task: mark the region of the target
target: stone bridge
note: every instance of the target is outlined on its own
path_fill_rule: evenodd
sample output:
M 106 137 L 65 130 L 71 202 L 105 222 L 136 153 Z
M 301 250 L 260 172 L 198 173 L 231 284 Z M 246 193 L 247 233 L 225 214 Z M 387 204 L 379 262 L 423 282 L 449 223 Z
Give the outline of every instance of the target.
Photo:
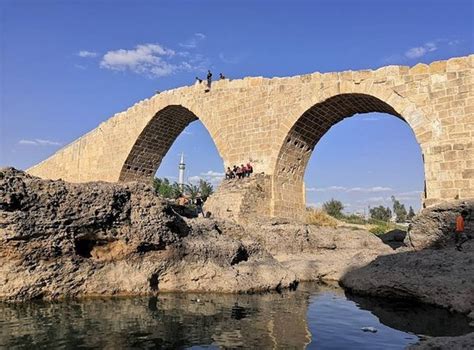
M 254 213 L 263 216 L 301 217 L 305 207 L 304 173 L 309 159 L 320 138 L 335 124 L 346 118 L 359 113 L 382 112 L 404 120 L 412 129 L 423 155 L 425 175 L 425 189 L 422 200 L 425 206 L 452 199 L 474 198 L 474 93 L 473 76 L 474 55 L 412 66 L 388 66 L 373 70 L 348 71 L 331 73 L 317 73 L 281 78 L 250 77 L 238 80 L 223 80 L 214 82 L 209 93 L 202 84 L 169 90 L 139 102 L 125 111 L 118 113 L 49 158 L 29 169 L 28 173 L 41 177 L 76 182 L 101 181 L 150 181 L 173 142 L 188 124 L 199 119 L 208 130 L 226 167 L 251 161 L 257 173 L 265 173 L 258 180 L 262 199 Z M 242 191 L 248 191 L 248 187 L 242 186 Z

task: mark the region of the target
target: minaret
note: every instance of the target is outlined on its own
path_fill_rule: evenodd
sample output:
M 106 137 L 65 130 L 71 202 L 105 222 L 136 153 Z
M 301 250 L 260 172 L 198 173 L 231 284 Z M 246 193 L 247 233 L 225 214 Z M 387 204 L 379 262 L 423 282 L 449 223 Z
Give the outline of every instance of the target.
M 181 159 L 179 165 L 179 170 L 178 183 L 181 189 L 182 191 L 184 187 L 184 180 L 185 166 L 184 159 L 184 155 L 182 152 L 181 157 Z

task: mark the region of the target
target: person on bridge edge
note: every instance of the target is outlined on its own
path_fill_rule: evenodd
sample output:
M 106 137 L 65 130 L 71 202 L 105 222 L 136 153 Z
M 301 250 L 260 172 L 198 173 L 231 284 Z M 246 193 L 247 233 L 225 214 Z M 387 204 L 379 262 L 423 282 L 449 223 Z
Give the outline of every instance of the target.
M 210 90 L 212 81 L 212 74 L 210 70 L 208 70 L 207 79 L 207 83 L 209 91 Z

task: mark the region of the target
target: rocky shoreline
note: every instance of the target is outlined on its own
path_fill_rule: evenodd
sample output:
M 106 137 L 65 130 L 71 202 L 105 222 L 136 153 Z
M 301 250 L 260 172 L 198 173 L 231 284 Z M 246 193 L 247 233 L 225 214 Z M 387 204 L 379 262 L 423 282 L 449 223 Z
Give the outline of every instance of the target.
M 210 218 L 189 219 L 179 215 L 173 206 L 156 196 L 151 187 L 135 183 L 121 184 L 99 183 L 73 184 L 62 181 L 43 180 L 11 168 L 2 168 L 0 174 L 0 301 L 16 301 L 114 295 L 151 295 L 165 291 L 184 291 L 246 293 L 295 288 L 299 281 L 338 281 L 346 290 L 359 294 L 408 299 L 444 307 L 474 317 L 474 241 L 467 242 L 462 252 L 454 251 L 449 223 L 461 209 L 469 210 L 467 229 L 472 231 L 474 201 L 444 205 L 425 211 L 415 219 L 405 242 L 407 246 L 395 250 L 367 231 L 348 228 L 329 229 L 282 220 L 265 220 L 239 225 L 233 222 Z

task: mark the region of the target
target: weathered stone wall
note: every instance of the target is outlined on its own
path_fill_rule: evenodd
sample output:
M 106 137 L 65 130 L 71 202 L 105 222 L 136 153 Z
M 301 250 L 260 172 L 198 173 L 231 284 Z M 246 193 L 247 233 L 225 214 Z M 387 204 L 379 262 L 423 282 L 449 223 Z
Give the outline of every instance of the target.
M 272 178 L 270 175 L 256 174 L 248 178 L 238 179 L 224 180 L 219 187 L 218 191 L 209 198 L 205 203 L 204 210 L 217 217 L 233 220 L 240 223 L 251 221 L 264 217 L 269 217 L 271 213 Z
M 391 114 L 406 121 L 410 125 L 419 144 L 424 158 L 426 188 L 423 201 L 427 206 L 448 200 L 474 198 L 474 93 L 472 76 L 474 61 L 474 55 L 412 66 L 390 66 L 372 70 L 350 71 L 334 73 L 315 73 L 299 76 L 269 79 L 257 77 L 231 81 L 223 80 L 214 83 L 210 92 L 204 92 L 205 85 L 196 85 L 167 91 L 140 102 L 127 110 L 114 116 L 95 129 L 64 148 L 48 159 L 28 170 L 32 174 L 43 177 L 78 182 L 97 180 L 112 181 L 149 180 L 153 175 L 173 141 L 187 124 L 199 118 L 208 130 L 226 167 L 251 161 L 255 166 L 255 170 L 273 176 L 269 216 L 299 217 L 304 207 L 304 190 L 303 177 L 307 162 L 320 137 L 335 123 L 354 114 L 377 111 Z

